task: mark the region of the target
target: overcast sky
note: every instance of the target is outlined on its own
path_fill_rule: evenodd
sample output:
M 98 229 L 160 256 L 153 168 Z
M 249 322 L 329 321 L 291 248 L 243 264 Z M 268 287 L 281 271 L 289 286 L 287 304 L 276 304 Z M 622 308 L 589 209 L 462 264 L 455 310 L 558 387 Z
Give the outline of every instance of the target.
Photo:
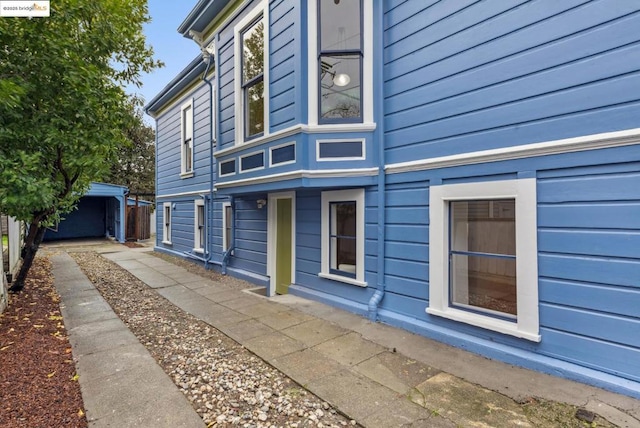
M 139 94 L 144 97 L 146 104 L 152 99 L 185 67 L 200 53 L 196 43 L 178 34 L 177 29 L 197 2 L 197 0 L 149 0 L 148 3 L 150 16 L 152 20 L 144 29 L 148 44 L 154 48 L 155 58 L 164 62 L 165 67 L 156 70 L 152 73 L 143 75 L 142 80 L 143 84 L 142 88 L 129 87 L 128 92 Z M 148 123 L 152 124 L 153 120 L 147 116 Z

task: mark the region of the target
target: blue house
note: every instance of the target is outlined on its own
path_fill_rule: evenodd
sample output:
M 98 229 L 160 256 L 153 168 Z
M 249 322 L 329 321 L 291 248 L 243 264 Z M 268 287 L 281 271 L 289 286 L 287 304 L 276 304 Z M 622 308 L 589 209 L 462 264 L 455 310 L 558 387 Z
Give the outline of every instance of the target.
M 534 1 L 256 0 L 250 1 L 200 0 L 177 30 L 201 46 L 202 56 L 198 56 L 145 107 L 157 122 L 157 250 L 184 257 L 266 287 L 268 295 L 290 293 L 333 305 L 488 357 L 640 397 L 640 31 L 639 1 Z

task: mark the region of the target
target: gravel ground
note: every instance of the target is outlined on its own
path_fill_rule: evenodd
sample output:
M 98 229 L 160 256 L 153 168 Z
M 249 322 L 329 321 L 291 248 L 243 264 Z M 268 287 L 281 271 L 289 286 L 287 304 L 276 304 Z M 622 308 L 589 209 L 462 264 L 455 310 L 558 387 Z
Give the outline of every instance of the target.
M 160 296 L 132 275 L 112 262 L 94 253 L 75 253 L 71 255 L 118 315 L 179 387 L 208 426 L 279 427 L 338 427 L 356 425 L 355 421 L 346 418 L 326 403 L 297 384 L 280 372 L 214 328 L 183 311 Z

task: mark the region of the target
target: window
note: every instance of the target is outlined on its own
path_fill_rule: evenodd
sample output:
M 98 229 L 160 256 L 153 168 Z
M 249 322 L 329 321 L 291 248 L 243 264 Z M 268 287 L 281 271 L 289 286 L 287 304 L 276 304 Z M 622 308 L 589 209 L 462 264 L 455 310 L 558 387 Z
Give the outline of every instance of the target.
M 321 124 L 360 123 L 372 124 L 373 120 L 373 2 L 360 0 L 342 0 L 326 1 L 316 0 L 309 3 L 309 34 L 317 34 L 317 37 L 310 37 L 308 46 L 309 54 L 309 125 Z
M 354 190 L 329 191 L 322 193 L 322 244 L 321 277 L 327 278 L 361 286 L 367 285 L 364 279 L 364 190 L 359 188 Z
M 536 179 L 522 179 L 490 182 L 432 186 L 430 190 L 430 242 L 429 313 L 535 341 L 540 341 L 538 320 Z
M 171 209 L 172 211 L 171 203 L 167 202 L 163 204 L 163 244 L 171 244 Z
M 199 252 L 204 252 L 204 248 L 206 241 L 205 213 L 204 199 L 200 199 L 195 201 L 194 206 L 194 251 Z
M 362 122 L 362 116 L 362 60 L 363 56 L 362 25 L 362 0 L 339 0 L 335 1 L 318 1 L 319 36 L 318 41 L 318 71 L 319 75 L 320 123 L 339 122 Z
M 181 107 L 181 178 L 188 178 L 193 176 L 193 108 L 192 101 L 190 101 Z
M 223 252 L 225 252 L 232 247 L 232 227 L 233 223 L 232 210 L 231 204 L 229 202 L 225 202 L 222 206 L 223 206 L 223 241 L 222 239 Z
M 236 143 L 243 142 L 268 134 L 268 49 L 266 45 L 268 38 L 267 13 L 268 9 L 264 1 L 234 27 L 236 49 L 235 53 L 236 107 Z

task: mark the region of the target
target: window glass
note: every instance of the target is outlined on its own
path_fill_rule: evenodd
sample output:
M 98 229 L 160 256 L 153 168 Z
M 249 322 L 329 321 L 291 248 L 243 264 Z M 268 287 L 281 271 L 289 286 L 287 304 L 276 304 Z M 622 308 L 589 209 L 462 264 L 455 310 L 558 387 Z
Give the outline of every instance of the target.
M 356 203 L 354 200 L 347 202 L 334 202 L 330 204 L 330 249 L 331 257 L 330 270 L 338 274 L 355 278 L 356 276 Z
M 225 233 L 224 240 L 224 250 L 228 250 L 231 246 L 232 219 L 232 209 L 230 205 L 224 205 L 224 228 Z
M 336 0 L 332 1 L 320 0 L 320 26 L 321 38 L 320 47 L 322 51 L 333 50 L 359 50 L 361 45 L 361 32 L 359 18 L 361 15 L 361 4 L 360 0 Z
M 515 199 L 508 200 L 488 200 L 454 201 L 450 202 L 451 227 L 450 238 L 450 260 L 451 300 L 454 305 L 467 306 L 501 314 L 517 315 L 516 268 L 516 238 Z
M 197 231 L 198 235 L 196 245 L 197 248 L 203 248 L 205 240 L 205 230 L 204 217 L 205 219 L 204 206 L 202 205 L 197 205 L 197 226 L 198 230 Z
M 361 59 L 360 55 L 321 55 L 321 118 L 326 119 L 346 119 L 359 118 L 361 115 Z
M 327 1 L 319 1 L 319 89 L 320 103 L 319 121 L 324 122 L 355 122 L 361 120 L 362 98 L 362 59 L 363 55 L 362 42 L 362 0 L 341 0 Z
M 245 138 L 249 138 L 262 135 L 264 130 L 264 25 L 261 18 L 251 25 L 242 35 L 242 81 L 245 111 L 244 110 Z
M 245 91 L 245 104 L 246 108 L 245 117 L 245 122 L 246 126 L 245 135 L 248 137 L 259 135 L 263 133 L 264 129 L 264 83 L 260 81 L 251 86 L 247 87 Z

